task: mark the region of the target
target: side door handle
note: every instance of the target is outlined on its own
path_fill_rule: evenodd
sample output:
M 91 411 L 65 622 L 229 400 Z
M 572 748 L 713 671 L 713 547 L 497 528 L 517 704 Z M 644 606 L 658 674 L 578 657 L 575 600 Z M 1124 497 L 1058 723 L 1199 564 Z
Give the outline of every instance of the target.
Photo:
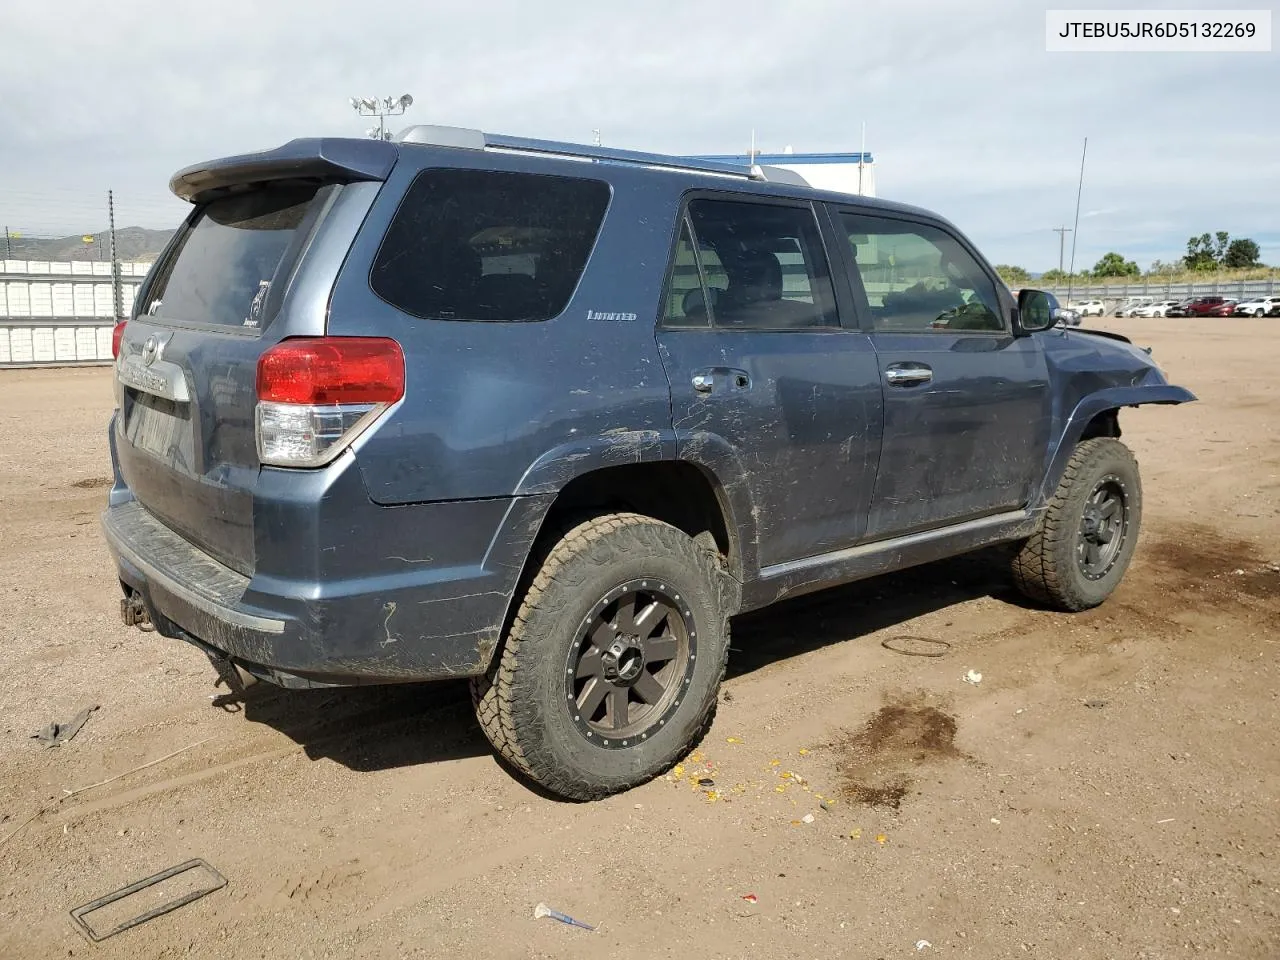
M 910 362 L 891 364 L 885 371 L 885 378 L 888 384 L 894 386 L 910 386 L 923 384 L 931 382 L 933 377 L 933 370 L 926 364 Z
M 695 372 L 692 377 L 692 384 L 695 391 L 702 394 L 711 393 L 714 389 L 718 376 L 732 389 L 746 389 L 750 387 L 750 378 L 746 371 L 734 368 L 707 368 Z

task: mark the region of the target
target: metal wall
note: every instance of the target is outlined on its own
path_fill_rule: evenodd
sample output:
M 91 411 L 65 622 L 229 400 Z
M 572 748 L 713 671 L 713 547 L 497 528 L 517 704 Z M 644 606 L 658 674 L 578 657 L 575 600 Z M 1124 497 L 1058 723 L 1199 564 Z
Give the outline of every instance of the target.
M 115 322 L 115 299 L 109 261 L 78 261 L 68 262 L 0 260 L 0 367 L 17 367 L 111 362 L 111 332 Z M 129 316 L 137 288 L 150 267 L 149 263 L 120 263 L 121 316 Z
M 1150 296 L 1160 299 L 1180 299 L 1193 296 L 1214 295 L 1241 298 L 1280 295 L 1280 279 L 1266 280 L 1169 284 L 1157 281 L 1099 285 L 1071 285 L 1069 298 L 1073 301 L 1096 299 L 1107 301 L 1122 301 L 1132 296 Z M 1042 287 L 1064 301 L 1067 295 L 1067 287 L 1055 285 Z M 1030 280 L 1021 286 L 1036 288 L 1036 280 Z

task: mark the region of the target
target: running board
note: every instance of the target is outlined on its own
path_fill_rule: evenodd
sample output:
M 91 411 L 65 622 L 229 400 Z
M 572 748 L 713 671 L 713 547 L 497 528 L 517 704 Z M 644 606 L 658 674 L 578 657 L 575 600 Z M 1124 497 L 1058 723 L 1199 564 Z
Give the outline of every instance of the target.
M 763 567 L 757 580 L 744 585 L 742 611 L 758 609 L 780 600 L 962 554 L 984 547 L 1027 537 L 1034 532 L 1039 514 L 1018 510 L 895 538 L 868 543 L 824 554 Z

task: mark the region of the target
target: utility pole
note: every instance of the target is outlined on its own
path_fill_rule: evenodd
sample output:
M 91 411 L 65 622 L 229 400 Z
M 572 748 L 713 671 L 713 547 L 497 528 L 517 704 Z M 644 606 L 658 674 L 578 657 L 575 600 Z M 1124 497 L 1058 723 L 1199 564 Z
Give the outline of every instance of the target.
M 113 191 L 108 190 L 109 234 L 113 300 L 113 306 L 114 316 L 117 322 L 123 319 L 123 309 L 120 265 L 117 254 L 114 214 Z
M 594 146 L 598 147 L 602 145 L 601 133 L 600 129 L 596 128 L 597 129 L 593 129 L 593 142 Z
M 858 195 L 863 195 L 863 175 L 865 155 L 866 133 L 866 125 L 864 121 L 861 126 L 861 141 L 859 157 L 858 174 Z
M 6 224 L 5 229 L 6 259 L 12 259 L 12 252 L 9 229 Z
M 1062 226 L 1063 227 L 1053 228 L 1054 232 L 1058 232 L 1060 236 L 1060 246 L 1059 271 L 1060 275 L 1063 271 L 1065 262 L 1064 258 L 1065 248 L 1065 234 L 1071 232 L 1073 229 Z

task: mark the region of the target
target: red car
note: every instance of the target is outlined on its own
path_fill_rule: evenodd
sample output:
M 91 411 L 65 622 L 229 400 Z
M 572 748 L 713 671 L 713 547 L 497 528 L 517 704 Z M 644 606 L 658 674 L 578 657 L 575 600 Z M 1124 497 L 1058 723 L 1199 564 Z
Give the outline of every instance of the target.
M 1232 298 L 1227 298 L 1221 303 L 1213 307 L 1203 314 L 1204 316 L 1215 317 L 1231 317 L 1234 313 L 1235 308 L 1239 300 Z
M 1227 302 L 1223 296 L 1198 296 L 1185 306 L 1185 315 L 1190 317 L 1201 316 L 1209 316 L 1212 311 Z

